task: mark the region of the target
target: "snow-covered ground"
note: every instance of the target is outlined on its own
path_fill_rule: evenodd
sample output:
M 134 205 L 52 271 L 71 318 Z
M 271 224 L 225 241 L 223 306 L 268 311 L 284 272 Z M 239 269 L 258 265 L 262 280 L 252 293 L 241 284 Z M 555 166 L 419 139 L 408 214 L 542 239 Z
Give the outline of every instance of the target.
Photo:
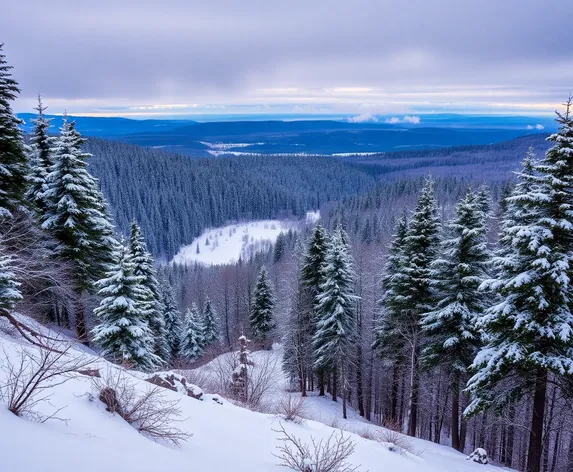
M 318 421 L 308 420 L 301 424 L 286 423 L 279 415 L 258 413 L 235 405 L 225 399 L 221 405 L 208 396 L 202 401 L 165 389 L 165 399 L 178 400 L 181 414 L 177 427 L 193 435 L 179 447 L 154 441 L 141 434 L 116 414 L 109 413 L 103 404 L 93 392 L 92 381 L 89 376 L 77 375 L 65 383 L 51 388 L 49 401 L 38 404 L 35 411 L 48 415 L 59 408 L 64 408 L 56 415 L 63 420 L 51 419 L 43 423 L 15 416 L 7 410 L 6 403 L 0 400 L 0 471 L 5 472 L 93 472 L 110 471 L 133 472 L 187 472 L 191 470 L 214 472 L 267 472 L 288 470 L 277 465 L 279 461 L 274 455 L 281 444 L 276 431 L 282 424 L 286 431 L 308 443 L 312 439 L 325 440 L 336 430 Z M 388 445 L 363 438 L 353 433 L 347 433 L 355 444 L 355 451 L 350 460 L 363 471 L 416 472 L 489 472 L 500 471 L 497 467 L 480 465 L 466 461 L 464 456 L 449 448 L 418 440 L 412 440 L 421 456 L 405 455 L 389 450 Z M 20 350 L 24 347 L 37 355 L 38 350 L 4 332 L 5 324 L 0 320 L 0 382 L 5 382 L 6 358 L 17 364 Z M 150 384 L 142 380 L 144 375 L 113 366 L 99 358 L 93 356 L 94 367 L 105 373 L 110 369 L 128 377 L 140 394 L 150 388 Z M 326 399 L 309 398 L 306 406 L 324 421 L 339 413 L 339 406 Z M 344 423 L 338 422 L 339 427 L 349 430 L 375 427 L 353 417 Z M 266 356 L 276 360 L 280 359 L 281 350 L 253 355 L 256 362 L 261 366 Z M 72 356 L 87 355 L 84 350 L 71 350 Z M 282 388 L 280 380 L 277 388 Z
M 183 246 L 172 259 L 172 263 L 183 264 L 199 263 L 207 265 L 219 265 L 235 263 L 239 258 L 248 258 L 254 254 L 268 249 L 275 243 L 280 233 L 285 233 L 291 230 L 298 230 L 307 223 L 315 223 L 320 217 L 318 210 L 307 213 L 306 221 L 284 220 L 260 220 L 235 224 L 217 228 L 209 229 L 204 232 L 189 245 Z

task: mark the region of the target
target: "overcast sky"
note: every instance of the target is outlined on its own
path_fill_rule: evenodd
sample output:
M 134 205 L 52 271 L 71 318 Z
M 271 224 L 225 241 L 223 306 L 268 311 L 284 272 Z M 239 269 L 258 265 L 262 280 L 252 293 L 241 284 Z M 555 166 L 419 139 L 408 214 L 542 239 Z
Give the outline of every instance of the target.
M 557 0 L 170 0 L 74 0 L 22 0 L 3 3 L 0 15 L 0 41 L 23 91 L 16 111 L 31 111 L 36 94 L 40 91 L 53 114 L 67 109 L 70 113 L 139 116 L 154 114 L 185 115 L 196 113 L 349 113 L 358 115 L 431 112 L 436 111 L 541 114 L 552 112 L 573 90 L 573 1 Z

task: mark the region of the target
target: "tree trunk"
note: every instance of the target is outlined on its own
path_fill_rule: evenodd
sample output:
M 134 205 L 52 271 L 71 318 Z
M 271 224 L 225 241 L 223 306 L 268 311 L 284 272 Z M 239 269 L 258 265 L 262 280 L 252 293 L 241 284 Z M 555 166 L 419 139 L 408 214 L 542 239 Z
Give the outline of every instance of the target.
M 459 422 L 459 375 L 455 372 L 453 373 L 452 384 L 451 421 L 451 429 L 452 447 L 460 452 Z
M 317 374 L 318 378 L 319 394 L 319 396 L 325 396 L 325 388 L 324 373 L 323 371 L 319 371 Z
M 410 396 L 409 402 L 407 435 L 416 436 L 418 415 L 419 384 L 419 347 L 418 340 L 415 339 L 412 347 L 411 360 Z
M 394 364 L 392 383 L 391 394 L 391 420 L 395 425 L 398 421 L 398 413 L 397 409 L 398 405 L 398 398 L 400 375 L 400 364 L 398 360 Z
M 546 398 L 547 382 L 547 372 L 541 369 L 536 373 L 535 388 L 533 402 L 532 420 L 531 424 L 526 472 L 541 472 L 541 461 L 543 445 L 543 430 Z
M 337 400 L 337 369 L 335 366 L 332 373 L 332 391 L 331 389 L 332 397 L 332 401 L 336 402 Z
M 509 424 L 507 428 L 506 449 L 506 461 L 505 465 L 510 468 L 512 467 L 512 461 L 514 445 L 515 429 L 514 420 L 515 422 L 515 406 L 510 404 L 509 415 L 509 419 L 508 417 Z
M 79 341 L 86 346 L 89 346 L 89 341 L 87 333 L 86 321 L 85 316 L 85 308 L 83 302 L 83 294 L 80 293 L 76 301 L 75 306 L 76 330 L 76 334 Z
M 363 388 L 362 355 L 362 347 L 360 342 L 358 342 L 357 354 L 356 373 L 356 394 L 359 412 L 360 416 L 365 417 L 364 399 Z

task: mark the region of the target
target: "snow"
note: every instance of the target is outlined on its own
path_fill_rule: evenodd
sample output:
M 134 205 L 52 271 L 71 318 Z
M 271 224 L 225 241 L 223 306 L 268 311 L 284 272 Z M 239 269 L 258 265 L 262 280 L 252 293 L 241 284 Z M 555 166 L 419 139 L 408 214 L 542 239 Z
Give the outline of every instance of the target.
M 256 253 L 269 249 L 276 241 L 280 233 L 285 233 L 290 230 L 297 231 L 301 229 L 304 224 L 314 224 L 320 217 L 319 211 L 308 211 L 305 221 L 289 220 L 259 220 L 234 224 L 206 230 L 190 244 L 182 247 L 170 263 L 183 265 L 197 263 L 208 265 L 218 265 L 231 264 L 237 262 L 239 258 L 249 258 Z M 196 252 L 199 245 L 199 253 Z
M 278 459 L 273 456 L 280 444 L 276 431 L 282 424 L 285 430 L 307 442 L 312 438 L 326 440 L 334 430 L 329 426 L 317 421 L 308 420 L 301 424 L 286 422 L 276 415 L 259 413 L 237 406 L 214 395 L 211 401 L 199 401 L 181 393 L 165 389 L 165 398 L 178 401 L 182 414 L 177 427 L 193 435 L 179 447 L 152 441 L 139 433 L 117 415 L 108 412 L 103 403 L 89 394 L 92 390 L 90 377 L 80 375 L 52 389 L 49 403 L 41 403 L 38 408 L 42 414 L 50 413 L 61 407 L 65 407 L 58 415 L 63 421 L 53 419 L 40 423 L 14 416 L 0 400 L 0 454 L 3 471 L 12 472 L 99 472 L 103 470 L 130 472 L 187 472 L 191 469 L 212 472 L 279 472 L 288 470 L 277 465 Z M 421 457 L 390 451 L 387 444 L 366 439 L 348 432 L 357 445 L 351 460 L 362 472 L 381 470 L 407 472 L 494 472 L 502 470 L 490 465 L 481 465 L 467 461 L 465 456 L 450 448 L 419 440 L 411 439 Z M 340 405 L 323 398 L 311 397 L 307 404 L 321 421 L 340 414 Z M 100 358 L 94 357 L 94 363 L 103 373 L 107 369 L 118 369 L 132 380 L 138 391 L 145 391 L 151 385 L 144 381 L 145 375 L 113 366 Z M 25 342 L 11 337 L 0 329 L 0 351 L 14 360 Z M 340 427 L 347 430 L 376 427 L 365 422 L 352 413 L 349 420 L 339 420 Z M 282 349 L 252 354 L 256 363 L 267 355 L 280 360 Z M 0 370 L 0 382 L 4 381 L 6 375 Z M 32 352 L 37 348 L 27 345 Z

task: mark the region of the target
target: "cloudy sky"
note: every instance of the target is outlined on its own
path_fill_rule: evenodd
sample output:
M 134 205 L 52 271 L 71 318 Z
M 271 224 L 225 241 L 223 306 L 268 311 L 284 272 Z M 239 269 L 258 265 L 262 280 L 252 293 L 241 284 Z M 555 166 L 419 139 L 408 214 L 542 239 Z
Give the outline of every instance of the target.
M 29 0 L 5 2 L 0 17 L 0 41 L 23 91 L 16 111 L 31 111 L 35 97 L 39 91 L 53 112 L 131 116 L 253 113 L 353 114 L 359 117 L 381 114 L 439 112 L 549 114 L 573 91 L 573 1 L 551 0 L 100 0 Z

